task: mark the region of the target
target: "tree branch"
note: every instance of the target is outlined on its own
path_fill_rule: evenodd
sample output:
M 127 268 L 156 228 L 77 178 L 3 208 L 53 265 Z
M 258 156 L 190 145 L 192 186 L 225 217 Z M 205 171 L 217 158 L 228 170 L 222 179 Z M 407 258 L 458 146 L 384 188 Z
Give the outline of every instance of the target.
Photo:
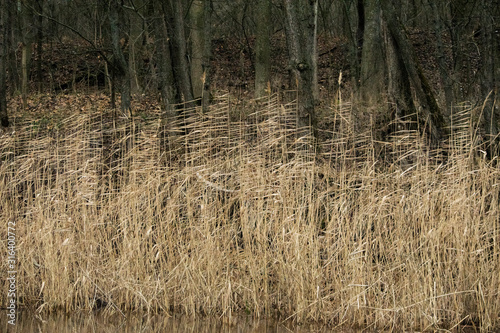
M 96 46 L 96 44 L 86 37 L 79 32 L 79 31 L 72 27 L 62 22 L 61 22 L 54 18 L 39 12 L 35 10 L 36 9 L 30 6 L 29 8 L 32 10 L 35 15 L 43 17 L 63 27 L 64 27 L 74 33 L 83 40 L 91 46 L 94 50 L 95 51 L 102 56 L 104 60 L 109 65 L 113 66 L 113 64 L 102 50 Z

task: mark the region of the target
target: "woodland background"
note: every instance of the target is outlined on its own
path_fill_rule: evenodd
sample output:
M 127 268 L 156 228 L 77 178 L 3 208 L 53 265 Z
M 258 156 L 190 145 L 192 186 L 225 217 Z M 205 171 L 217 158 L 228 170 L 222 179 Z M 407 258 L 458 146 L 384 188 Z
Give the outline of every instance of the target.
M 175 105 L 200 99 L 205 108 L 211 95 L 230 90 L 243 92 L 248 97 L 262 97 L 269 93 L 286 90 L 296 91 L 299 106 L 297 124 L 299 128 L 311 125 L 314 130 L 321 121 L 317 107 L 329 103 L 341 91 L 356 101 L 359 108 L 379 108 L 373 113 L 382 128 L 395 119 L 411 119 L 421 130 L 428 132 L 431 143 L 438 144 L 445 136 L 453 106 L 463 102 L 484 103 L 481 126 L 490 154 L 498 135 L 498 106 L 496 102 L 499 77 L 499 6 L 496 0 L 456 0 L 437 3 L 425 0 L 399 1 L 322 1 L 180 1 L 2 1 L 0 79 L 0 112 L 4 126 L 8 124 L 7 100 L 12 96 L 22 95 L 24 110 L 28 107 L 28 96 L 31 92 L 50 93 L 80 91 L 84 88 L 95 88 L 110 94 L 112 107 L 116 106 L 116 93 L 121 95 L 120 108 L 123 114 L 131 111 L 131 100 L 142 101 L 141 96 L 148 96 L 159 101 L 167 119 L 176 115 Z
M 102 312 L 123 321 L 128 313 L 209 316 L 237 326 L 236 317 L 270 317 L 287 322 L 382 330 L 495 331 L 500 327 L 500 166 L 498 162 L 499 1 L 475 0 L 432 1 L 428 0 L 295 0 L 222 1 L 208 0 L 119 0 L 101 1 L 59 0 L 0 0 L 0 221 L 15 223 L 17 305 L 35 316 L 42 327 L 51 313 Z M 7 227 L 0 228 L 2 253 L 7 253 Z M 2 254 L 0 272 L 10 271 Z M 8 290 L 7 279 L 0 279 L 0 290 Z M 7 293 L 1 292 L 0 304 L 7 303 Z

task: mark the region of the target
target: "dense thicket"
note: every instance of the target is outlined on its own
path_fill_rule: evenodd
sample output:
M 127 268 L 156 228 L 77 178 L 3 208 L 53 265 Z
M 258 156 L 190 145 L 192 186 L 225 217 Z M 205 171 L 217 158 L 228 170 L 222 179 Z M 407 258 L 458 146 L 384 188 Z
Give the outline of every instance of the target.
M 0 0 L 0 121 L 0 175 L 0 221 L 15 223 L 18 305 L 40 316 L 62 309 L 67 312 L 107 309 L 105 313 L 135 311 L 213 315 L 230 321 L 234 312 L 301 322 L 316 321 L 335 326 L 360 326 L 381 330 L 454 330 L 464 325 L 490 332 L 500 326 L 500 165 L 498 161 L 499 1 L 363 0 Z M 11 229 L 0 228 L 0 243 L 6 244 Z M 7 260 L 0 260 L 0 272 L 9 271 Z M 1 279 L 0 290 L 8 290 L 8 280 Z M 7 293 L 0 293 L 0 304 L 6 304 Z
M 420 131 L 427 133 L 431 144 L 439 147 L 446 135 L 453 106 L 465 101 L 485 104 L 479 120 L 489 152 L 493 153 L 499 129 L 497 94 L 500 71 L 499 50 L 499 1 L 483 0 L 466 1 L 460 0 L 437 3 L 427 0 L 336 1 L 330 0 L 289 1 L 285 0 L 265 0 L 254 2 L 246 0 L 226 1 L 202 0 L 135 0 L 97 1 L 19 0 L 2 2 L 1 39 L 0 111 L 3 126 L 8 125 L 8 109 L 4 100 L 20 92 L 25 102 L 30 89 L 68 89 L 76 82 L 85 80 L 108 85 L 114 108 L 116 92 L 121 94 L 121 112 L 129 113 L 131 99 L 143 93 L 158 94 L 168 118 L 175 115 L 172 105 L 182 103 L 190 107 L 195 99 L 201 99 L 206 107 L 210 101 L 212 47 L 219 41 L 238 45 L 230 56 L 241 68 L 241 73 L 231 73 L 238 78 L 236 85 L 252 91 L 255 83 L 255 95 L 261 97 L 282 86 L 296 90 L 299 106 L 297 126 L 315 129 L 321 121 L 317 116 L 317 108 L 324 99 L 318 86 L 326 82 L 318 75 L 320 59 L 330 56 L 328 40 L 337 40 L 335 48 L 340 46 L 347 61 L 335 73 L 329 72 L 330 82 L 342 72 L 345 84 L 341 89 L 347 89 L 360 106 L 379 107 L 387 111 L 377 114 L 393 121 L 411 118 Z M 76 58 L 83 52 L 99 60 L 100 65 L 87 68 L 87 78 L 75 74 L 73 80 L 54 86 L 53 73 L 43 75 L 43 54 L 62 45 L 74 50 L 67 58 Z M 271 55 L 275 50 L 276 41 L 286 39 L 287 60 L 277 64 Z M 10 83 L 10 89 L 5 89 L 5 81 Z M 30 86 L 30 79 L 39 84 Z M 217 86 L 227 86 L 225 80 Z M 286 71 L 289 75 L 276 75 Z M 340 89 L 340 81 L 334 89 Z

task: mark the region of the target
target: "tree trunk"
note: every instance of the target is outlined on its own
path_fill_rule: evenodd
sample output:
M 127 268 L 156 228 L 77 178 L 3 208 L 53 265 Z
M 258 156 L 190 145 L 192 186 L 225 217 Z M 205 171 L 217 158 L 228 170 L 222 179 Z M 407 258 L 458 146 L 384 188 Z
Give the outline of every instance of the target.
M 394 130 L 402 129 L 400 121 L 407 116 L 412 115 L 416 121 L 416 108 L 413 100 L 409 76 L 404 63 L 403 54 L 399 48 L 399 45 L 392 35 L 385 30 L 385 43 L 386 47 L 385 51 L 386 57 L 387 74 L 388 78 L 387 83 L 387 96 L 391 113 L 391 118 L 396 120 L 396 127 Z
M 361 72 L 362 54 L 364 37 L 365 29 L 365 12 L 363 2 L 363 0 L 357 0 L 357 17 L 356 36 L 354 57 L 355 61 L 355 86 L 358 88 L 361 76 L 360 74 Z
M 167 121 L 173 120 L 175 116 L 172 106 L 175 102 L 175 97 L 176 93 L 174 87 L 175 86 L 172 65 L 172 61 L 168 44 L 169 37 L 164 15 L 158 15 L 158 13 L 164 13 L 161 4 L 157 2 L 150 2 L 151 6 L 149 12 L 153 29 L 152 32 L 154 36 L 155 46 L 155 61 L 158 67 L 158 88 L 160 93 L 162 109 L 166 113 Z
M 6 68 L 7 48 L 8 44 L 7 41 L 9 33 L 9 29 L 8 24 L 10 20 L 8 18 L 8 14 L 9 12 L 7 8 L 9 0 L 1 0 L 0 5 L 0 121 L 2 127 L 8 127 L 9 123 L 7 107 L 7 103 L 6 74 Z
M 365 22 L 362 46 L 362 57 L 360 79 L 359 96 L 362 101 L 370 105 L 377 105 L 389 102 L 391 114 L 397 120 L 403 117 L 411 115 L 419 128 L 427 133 L 432 144 L 437 146 L 444 136 L 445 121 L 436 101 L 432 90 L 420 66 L 412 45 L 407 37 L 404 26 L 401 22 L 392 0 L 373 1 L 365 0 L 364 9 Z M 417 115 L 417 103 L 420 108 Z
M 33 16 L 30 9 L 32 5 L 27 3 L 27 0 L 25 0 L 23 5 L 21 6 L 22 24 L 23 33 L 22 34 L 22 45 L 21 68 L 22 73 L 21 80 L 21 91 L 23 103 L 23 108 L 27 109 L 29 89 L 30 68 L 32 51 L 32 36 L 31 23 Z
M 204 0 L 204 38 L 203 45 L 204 43 L 202 64 L 203 74 L 203 85 L 202 102 L 202 106 L 203 112 L 207 112 L 210 101 L 211 72 L 212 44 L 212 31 L 211 27 L 212 23 L 212 0 Z
M 468 58 L 470 55 L 466 53 L 468 49 L 467 45 L 475 42 L 468 36 L 473 35 L 473 25 L 470 23 L 476 11 L 476 6 L 478 1 L 462 0 L 454 0 L 449 2 L 450 14 L 451 19 L 448 21 L 446 26 L 451 38 L 451 44 L 453 62 L 452 69 L 453 94 L 455 99 L 462 100 L 470 98 L 471 86 L 471 79 L 474 75 L 470 69 Z
M 120 0 L 112 0 L 110 6 L 109 16 L 111 36 L 112 43 L 113 59 L 112 70 L 113 84 L 118 87 L 121 95 L 121 108 L 122 114 L 126 115 L 131 114 L 131 103 L 130 80 L 130 74 L 128 66 L 128 62 L 123 52 L 121 42 L 122 36 L 124 31 L 123 26 L 125 23 L 123 9 L 119 1 Z
M 488 142 L 488 150 L 491 157 L 497 154 L 498 137 L 499 129 L 498 131 L 497 98 L 500 77 L 498 77 L 498 54 L 500 51 L 498 48 L 499 44 L 496 36 L 495 29 L 494 8 L 490 1 L 482 0 L 481 19 L 481 40 L 480 47 L 482 64 L 481 73 L 481 96 L 484 100 L 483 107 L 484 127 Z
M 299 136 L 311 134 L 311 128 L 314 135 L 316 127 L 315 106 L 315 92 L 317 84 L 314 80 L 314 76 L 317 56 L 314 52 L 316 35 L 315 16 L 317 13 L 317 1 L 301 0 L 303 1 L 284 0 L 286 19 L 285 29 L 287 41 L 289 60 L 289 69 L 291 80 L 297 90 L 298 103 L 297 126 Z
M 358 2 L 359 6 L 363 6 L 365 10 L 358 9 L 358 15 L 365 18 L 365 23 L 362 29 L 363 33 L 361 54 L 361 60 L 359 86 L 359 91 L 358 93 L 360 101 L 370 105 L 376 105 L 385 101 L 386 83 L 386 74 L 387 70 L 385 64 L 384 45 L 384 41 L 382 37 L 382 29 L 381 10 L 379 1 L 365 0 L 364 3 Z M 360 15 L 361 11 L 364 14 Z
M 395 50 L 398 52 L 402 63 L 415 92 L 416 97 L 421 110 L 418 117 L 421 126 L 429 135 L 432 144 L 437 146 L 444 137 L 445 121 L 437 103 L 433 92 L 419 64 L 413 48 L 406 35 L 404 27 L 399 20 L 391 0 L 383 0 L 381 2 L 384 13 L 384 18 L 386 22 L 389 36 L 394 43 Z
M 30 62 L 31 58 L 31 42 L 26 41 L 22 43 L 22 53 L 21 60 L 22 78 L 21 91 L 23 104 L 23 108 L 26 110 L 28 105 L 29 83 Z
M 193 97 L 197 99 L 201 98 L 203 93 L 203 60 L 204 38 L 204 0 L 195 0 L 191 3 L 190 13 L 191 53 L 191 75 L 193 90 Z
M 434 23 L 436 38 L 435 40 L 436 44 L 436 56 L 438 64 L 441 82 L 443 89 L 445 97 L 445 107 L 446 115 L 451 115 L 451 108 L 453 100 L 453 93 L 452 82 L 451 78 L 449 74 L 448 67 L 446 63 L 446 57 L 442 37 L 443 27 L 439 9 L 434 1 L 428 0 L 431 9 L 434 13 Z
M 142 69 L 141 54 L 142 48 L 143 26 L 143 21 L 139 15 L 130 15 L 129 44 L 129 55 L 128 59 L 129 63 L 131 93 L 131 95 L 138 95 L 142 93 L 142 89 L 138 73 L 140 73 Z
M 7 80 L 11 83 L 11 91 L 16 93 L 20 91 L 19 63 L 18 65 L 15 49 L 17 49 L 17 40 L 13 30 L 17 23 L 16 16 L 17 14 L 14 1 L 7 1 L 6 4 L 7 8 L 5 9 L 7 17 L 6 26 L 8 28 L 6 32 L 8 35 L 4 41 L 6 50 L 6 65 L 4 65 L 8 70 L 7 76 Z
M 37 2 L 38 6 L 38 10 L 41 15 L 38 16 L 37 29 L 36 41 L 37 61 L 36 65 L 37 75 L 37 89 L 39 93 L 41 93 L 43 84 L 42 60 L 43 46 L 43 18 L 44 2 L 45 1 L 41 0 Z
M 255 53 L 255 94 L 257 98 L 265 96 L 269 85 L 270 85 L 270 77 L 271 73 L 270 58 L 271 17 L 271 0 L 257 0 L 257 23 Z
M 167 22 L 167 28 L 171 34 L 169 37 L 171 38 L 170 51 L 173 62 L 173 70 L 179 94 L 179 100 L 184 103 L 189 103 L 185 106 L 189 107 L 192 106 L 192 102 L 194 99 L 192 89 L 189 64 L 187 58 L 187 47 L 185 35 L 184 14 L 183 6 L 181 0 L 170 0 L 169 5 L 165 14 L 168 19 Z
M 318 74 L 318 45 L 317 41 L 318 41 L 317 37 L 318 27 L 318 6 L 319 0 L 310 1 L 312 12 L 312 20 L 313 24 L 312 28 L 312 36 L 310 36 L 312 45 L 311 54 L 312 78 L 312 85 L 314 104 L 317 104 L 319 100 Z

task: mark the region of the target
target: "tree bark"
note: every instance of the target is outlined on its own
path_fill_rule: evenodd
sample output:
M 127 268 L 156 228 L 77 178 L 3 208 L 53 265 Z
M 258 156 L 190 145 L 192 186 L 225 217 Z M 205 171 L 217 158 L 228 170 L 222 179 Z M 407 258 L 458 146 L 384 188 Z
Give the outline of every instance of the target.
M 194 99 L 192 89 L 189 64 L 187 58 L 187 46 L 185 34 L 184 15 L 183 5 L 181 0 L 169 0 L 169 4 L 168 8 L 164 8 L 167 19 L 167 28 L 171 34 L 169 37 L 171 38 L 170 51 L 172 58 L 173 70 L 179 94 L 178 98 L 181 102 L 186 103 L 187 108 L 191 106 Z
M 453 62 L 452 69 L 453 94 L 455 99 L 462 100 L 470 98 L 471 86 L 471 79 L 474 75 L 471 70 L 471 66 L 469 66 L 467 50 L 467 45 L 474 42 L 469 36 L 473 35 L 473 25 L 469 23 L 472 21 L 472 17 L 476 11 L 475 7 L 478 1 L 462 0 L 454 0 L 449 2 L 450 14 L 450 20 L 446 23 L 446 27 L 451 38 L 451 46 Z
M 169 45 L 169 38 L 164 15 L 159 13 L 164 13 L 161 4 L 155 1 L 149 4 L 154 7 L 150 9 L 149 16 L 151 21 L 155 44 L 155 62 L 157 63 L 158 79 L 158 88 L 160 93 L 162 109 L 166 113 L 167 121 L 173 120 L 175 116 L 172 106 L 175 102 L 175 95 L 176 95 L 172 62 Z
M 317 1 L 311 0 L 303 0 L 299 1 L 289 0 L 284 0 L 286 19 L 285 29 L 287 41 L 289 60 L 289 70 L 292 85 L 297 89 L 298 106 L 297 115 L 297 127 L 299 136 L 310 134 L 315 134 L 316 125 L 315 106 L 317 102 L 315 98 L 315 92 L 317 83 L 314 79 L 317 54 L 314 52 L 316 35 L 315 16 L 317 13 Z
M 376 105 L 385 101 L 386 85 L 386 75 L 387 71 L 386 67 L 384 49 L 384 41 L 382 35 L 382 29 L 381 10 L 379 1 L 365 0 L 362 5 L 359 1 L 358 5 L 363 6 L 362 15 L 360 15 L 360 9 L 358 9 L 358 15 L 365 18 L 365 23 L 362 28 L 363 32 L 363 36 L 361 46 L 361 58 L 359 86 L 359 90 L 358 94 L 360 101 L 370 105 Z
M 421 109 L 418 117 L 422 129 L 425 128 L 433 145 L 438 145 L 440 141 L 444 138 L 444 132 L 446 124 L 433 92 L 420 66 L 412 45 L 409 41 L 404 28 L 397 16 L 393 4 L 391 0 L 383 0 L 381 2 L 388 31 L 390 37 L 394 43 L 395 48 L 399 54 L 403 66 L 413 87 L 419 105 Z
M 392 0 L 371 1 L 365 0 L 363 4 L 365 20 L 362 49 L 359 95 L 361 101 L 374 106 L 388 102 L 392 118 L 398 119 L 408 116 L 412 116 L 417 128 L 427 133 L 432 145 L 438 145 L 444 137 L 445 121 L 431 88 L 420 66 L 413 47 L 408 38 L 404 27 Z M 417 105 L 419 110 L 417 115 Z
M 399 45 L 391 34 L 386 31 L 385 35 L 386 55 L 387 74 L 388 78 L 387 85 L 387 95 L 392 118 L 396 120 L 396 130 L 400 129 L 401 120 L 407 116 L 412 115 L 415 121 L 417 112 L 413 99 L 410 82 L 408 73 L 406 69 L 404 59 L 402 58 L 403 52 L 399 49 Z
M 499 28 L 495 26 L 494 9 L 491 1 L 481 0 L 481 40 L 480 47 L 482 64 L 480 85 L 481 91 L 481 96 L 484 100 L 483 107 L 484 127 L 488 142 L 488 150 L 491 157 L 497 154 L 498 138 L 499 131 L 498 127 L 497 102 L 497 97 L 500 77 L 498 75 L 499 68 L 497 68 L 498 64 L 499 42 L 494 30 Z
M 7 8 L 9 0 L 1 0 L 0 5 L 0 122 L 2 127 L 9 127 L 9 121 L 7 107 L 7 99 L 6 76 L 6 67 L 7 49 L 8 43 L 7 43 L 9 32 L 8 22 L 11 22 L 8 18 L 9 11 Z
M 431 9 L 434 14 L 434 23 L 436 39 L 435 38 L 436 48 L 436 56 L 438 64 L 441 82 L 443 89 L 445 97 L 445 109 L 446 115 L 450 115 L 453 99 L 453 93 L 452 82 L 446 62 L 446 56 L 442 37 L 443 29 L 442 19 L 441 18 L 439 9 L 434 1 L 428 0 Z
M 29 83 L 30 62 L 31 56 L 31 42 L 26 41 L 22 43 L 22 53 L 21 60 L 22 78 L 21 91 L 23 104 L 23 108 L 26 110 L 28 105 Z
M 311 60 L 313 76 L 312 80 L 312 84 L 314 104 L 316 104 L 319 100 L 318 74 L 318 40 L 317 36 L 318 30 L 318 6 L 319 0 L 310 1 L 312 8 L 312 17 L 313 27 L 311 27 L 312 31 L 312 43 L 311 56 L 312 54 Z
M 130 78 L 131 94 L 136 95 L 142 94 L 142 88 L 141 79 L 139 75 L 142 71 L 143 66 L 143 62 L 141 61 L 141 57 L 143 45 L 142 41 L 144 36 L 143 21 L 142 16 L 138 8 L 134 6 L 135 14 L 130 15 L 129 44 L 129 55 L 128 59 L 129 63 Z M 136 5 L 141 9 L 142 5 L 138 0 Z
M 109 17 L 111 36 L 112 43 L 113 61 L 112 67 L 114 82 L 119 89 L 121 96 L 121 110 L 124 115 L 131 114 L 131 103 L 130 80 L 130 74 L 128 66 L 128 62 L 122 49 L 121 41 L 124 29 L 125 19 L 122 6 L 119 0 L 112 0 L 110 4 Z
M 211 27 L 212 23 L 212 0 L 204 0 L 204 33 L 202 65 L 203 75 L 202 109 L 204 113 L 207 111 L 210 103 L 211 71 L 212 47 L 212 31 Z
M 271 73 L 270 58 L 271 17 L 271 0 L 257 0 L 257 18 L 255 54 L 255 94 L 257 98 L 265 96 L 269 85 L 270 85 L 270 77 Z
M 204 0 L 195 0 L 191 3 L 190 12 L 190 19 L 191 63 L 190 62 L 192 84 L 193 88 L 193 97 L 197 99 L 201 98 L 203 93 L 203 60 L 204 38 Z
M 356 40 L 354 44 L 355 48 L 354 56 L 355 62 L 355 86 L 358 87 L 360 80 L 361 76 L 360 74 L 361 72 L 362 54 L 364 38 L 365 28 L 365 12 L 363 2 L 363 0 L 357 0 L 357 15 L 356 36 Z
M 7 79 L 11 84 L 11 92 L 19 92 L 20 90 L 19 64 L 18 64 L 15 50 L 17 49 L 17 40 L 13 30 L 17 23 L 16 16 L 17 14 L 15 6 L 15 2 L 11 1 L 7 1 L 6 4 L 7 8 L 5 8 L 7 18 L 5 23 L 8 28 L 6 32 L 8 35 L 4 41 L 6 50 L 6 63 L 4 66 L 8 67 Z
M 21 78 L 21 92 L 23 103 L 23 108 L 27 109 L 29 89 L 29 77 L 31 61 L 32 49 L 32 42 L 33 36 L 31 28 L 31 23 L 33 16 L 31 10 L 31 5 L 27 3 L 27 0 L 24 0 L 23 4 L 21 7 L 22 31 L 23 29 L 22 38 L 22 45 L 21 68 L 22 73 Z
M 43 84 L 42 60 L 43 48 L 43 20 L 44 2 L 45 1 L 41 0 L 37 2 L 38 6 L 38 10 L 42 15 L 38 16 L 37 28 L 36 43 L 36 48 L 37 60 L 36 64 L 37 76 L 37 88 L 39 93 L 41 93 Z

